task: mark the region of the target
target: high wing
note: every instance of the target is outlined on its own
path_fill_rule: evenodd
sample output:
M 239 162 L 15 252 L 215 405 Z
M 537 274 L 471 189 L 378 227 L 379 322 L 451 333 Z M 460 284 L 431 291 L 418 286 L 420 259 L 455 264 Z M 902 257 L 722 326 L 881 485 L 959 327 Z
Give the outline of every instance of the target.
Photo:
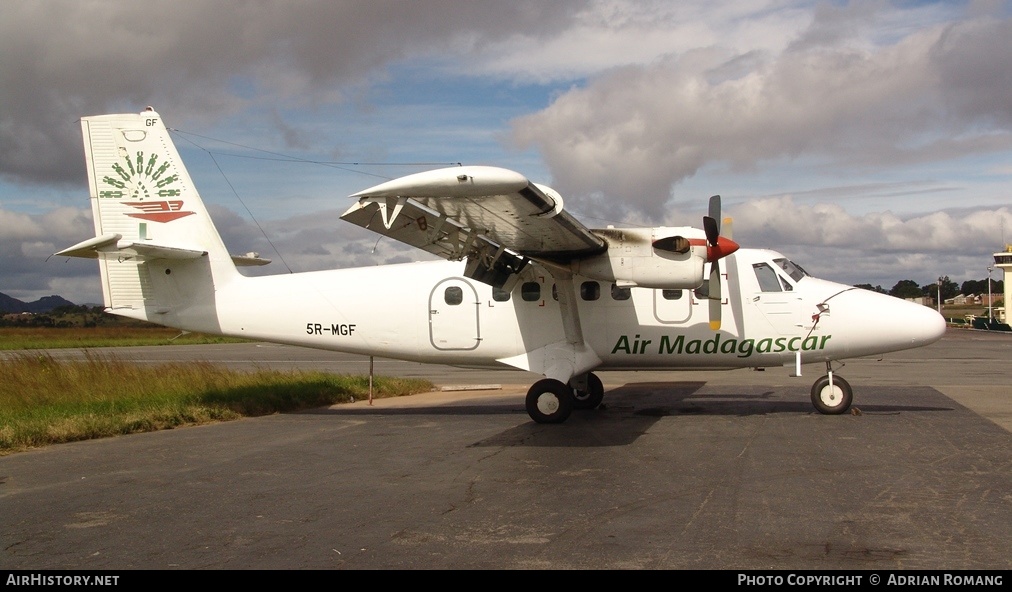
M 340 217 L 355 224 L 450 260 L 468 259 L 465 275 L 500 288 L 511 286 L 531 258 L 563 263 L 605 252 L 608 244 L 564 210 L 561 196 L 551 188 L 531 182 L 520 173 L 501 168 L 484 166 L 465 166 L 434 170 L 402 177 L 351 195 L 359 201 Z

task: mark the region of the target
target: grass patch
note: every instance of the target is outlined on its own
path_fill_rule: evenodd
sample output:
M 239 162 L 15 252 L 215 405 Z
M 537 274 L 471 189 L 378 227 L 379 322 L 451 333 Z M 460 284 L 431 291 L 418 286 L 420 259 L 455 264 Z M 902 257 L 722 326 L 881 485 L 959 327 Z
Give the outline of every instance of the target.
M 0 361 L 0 455 L 51 444 L 209 423 L 324 406 L 368 397 L 368 377 L 311 372 L 286 372 L 267 370 L 239 372 L 203 362 L 142 366 L 107 357 L 90 356 L 84 361 L 58 362 L 50 356 L 25 353 Z M 378 398 L 407 395 L 432 390 L 432 384 L 422 380 L 375 377 L 373 397 Z
M 181 334 L 180 330 L 162 327 L 126 325 L 124 326 L 113 326 L 57 328 L 47 327 L 0 327 L 0 350 L 50 349 L 185 344 L 237 343 L 247 341 L 242 339 L 194 333 Z

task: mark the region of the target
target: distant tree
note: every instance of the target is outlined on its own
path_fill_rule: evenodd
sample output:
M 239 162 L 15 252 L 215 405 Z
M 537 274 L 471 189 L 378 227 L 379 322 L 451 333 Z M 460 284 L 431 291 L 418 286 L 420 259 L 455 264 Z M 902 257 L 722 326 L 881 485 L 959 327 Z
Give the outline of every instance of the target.
M 913 280 L 900 280 L 893 288 L 889 290 L 888 294 L 900 298 L 913 298 L 920 297 L 924 295 L 922 288 Z
M 58 315 L 66 315 L 87 313 L 89 309 L 86 306 L 80 305 L 69 304 L 58 306 L 52 309 L 51 314 Z
M 884 294 L 888 292 L 880 285 L 873 286 L 870 284 L 856 284 L 855 287 Z
M 947 276 L 942 277 L 942 298 L 945 299 L 953 298 L 959 294 L 959 286 Z
M 54 319 L 47 315 L 32 315 L 27 323 L 31 326 L 40 327 L 54 327 L 56 323 Z
M 954 297 L 960 293 L 960 286 L 950 279 L 948 275 L 942 278 L 941 296 L 943 301 Z M 938 294 L 938 285 L 936 281 L 922 286 L 923 295 L 937 298 Z
M 987 277 L 980 280 L 969 280 L 964 282 L 961 287 L 961 293 L 966 294 L 984 294 L 988 293 L 987 283 Z M 1004 281 L 992 279 L 990 293 L 1002 293 L 1004 289 Z

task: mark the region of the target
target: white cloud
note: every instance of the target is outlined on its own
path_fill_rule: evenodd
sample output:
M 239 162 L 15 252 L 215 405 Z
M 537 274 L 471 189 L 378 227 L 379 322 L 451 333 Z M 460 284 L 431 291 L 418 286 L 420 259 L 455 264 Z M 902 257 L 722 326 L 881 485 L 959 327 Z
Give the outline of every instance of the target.
M 734 207 L 728 212 L 733 219 L 734 237 L 743 247 L 770 248 L 787 254 L 815 275 L 849 283 L 883 284 L 887 289 L 900 279 L 913 279 L 924 284 L 940 275 L 949 275 L 954 281 L 979 280 L 986 276 L 986 267 L 993 263 L 992 254 L 1001 245 L 1003 229 L 1012 228 L 1012 207 L 955 213 L 939 212 L 905 218 L 886 212 L 852 216 L 838 206 L 829 204 L 797 204 L 790 196 L 755 200 Z
M 421 3 L 380 0 L 313 1 L 293 3 L 252 3 L 235 0 L 190 1 L 152 0 L 141 2 L 52 0 L 48 2 L 6 2 L 0 5 L 0 55 L 4 55 L 4 68 L 0 69 L 0 175 L 34 183 L 76 182 L 83 177 L 76 120 L 81 116 L 117 110 L 132 111 L 154 104 L 160 111 L 187 114 L 173 119 L 179 126 L 190 127 L 239 112 L 253 103 L 294 105 L 305 108 L 343 99 L 342 90 L 372 79 L 393 61 L 461 50 L 471 51 L 521 30 L 536 38 L 564 28 L 584 2 L 474 1 L 433 0 Z
M 587 86 L 563 93 L 547 108 L 514 121 L 515 139 L 522 146 L 536 146 L 548 161 L 557 190 L 578 198 L 599 194 L 659 218 L 673 185 L 691 177 L 708 165 L 721 165 L 735 171 L 750 170 L 779 159 L 804 157 L 826 168 L 866 171 L 1012 149 L 1012 82 L 1007 61 L 993 59 L 997 55 L 1012 55 L 1012 20 L 981 19 L 913 31 L 889 46 L 865 48 L 841 41 L 838 45 L 802 43 L 779 53 L 760 51 L 737 53 L 725 48 L 703 48 L 665 57 L 652 64 L 616 68 L 593 79 Z

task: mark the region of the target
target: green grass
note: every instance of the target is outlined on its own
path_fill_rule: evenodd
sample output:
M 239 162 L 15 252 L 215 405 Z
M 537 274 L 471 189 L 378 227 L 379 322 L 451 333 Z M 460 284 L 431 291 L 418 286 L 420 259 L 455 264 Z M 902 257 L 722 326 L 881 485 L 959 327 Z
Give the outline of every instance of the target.
M 245 341 L 241 339 L 193 333 L 182 334 L 179 330 L 155 326 L 128 326 L 52 328 L 14 327 L 0 327 L 0 350 L 17 350 L 40 349 L 107 347 L 182 344 L 237 343 Z
M 25 353 L 0 361 L 0 455 L 51 444 L 209 423 L 304 409 L 364 399 L 368 396 L 368 377 L 309 372 L 287 372 L 273 371 L 239 372 L 201 362 L 161 365 L 154 367 L 136 365 L 111 358 L 92 356 L 81 362 L 60 362 L 49 356 Z M 374 377 L 374 398 L 406 395 L 431 390 L 432 384 L 422 380 Z

